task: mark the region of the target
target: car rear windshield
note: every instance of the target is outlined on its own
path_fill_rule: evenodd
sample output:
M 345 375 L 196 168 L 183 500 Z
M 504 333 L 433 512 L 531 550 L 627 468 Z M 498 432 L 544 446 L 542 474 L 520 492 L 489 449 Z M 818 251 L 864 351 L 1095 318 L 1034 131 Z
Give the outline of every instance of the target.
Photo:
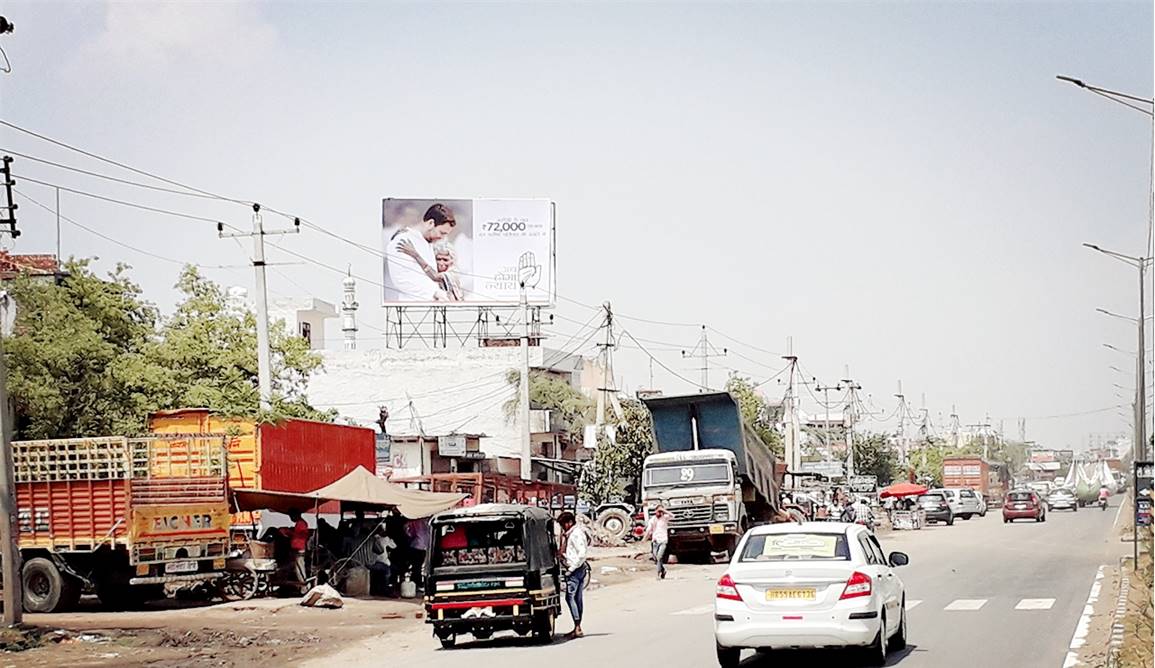
M 433 567 L 520 563 L 526 560 L 522 537 L 523 533 L 522 522 L 514 518 L 489 521 L 471 521 L 434 525 L 434 551 L 432 558 Z
M 940 503 L 946 499 L 939 493 L 934 493 L 932 494 L 925 494 L 918 497 L 918 500 L 921 504 L 922 502 L 931 503 Z
M 1013 492 L 1008 495 L 1009 500 L 1018 502 L 1031 501 L 1032 499 L 1032 494 L 1027 492 Z
M 815 560 L 848 561 L 850 557 L 846 536 L 842 534 L 824 533 L 794 532 L 752 535 L 747 542 L 741 556 L 741 561 L 748 562 L 784 561 L 791 560 Z

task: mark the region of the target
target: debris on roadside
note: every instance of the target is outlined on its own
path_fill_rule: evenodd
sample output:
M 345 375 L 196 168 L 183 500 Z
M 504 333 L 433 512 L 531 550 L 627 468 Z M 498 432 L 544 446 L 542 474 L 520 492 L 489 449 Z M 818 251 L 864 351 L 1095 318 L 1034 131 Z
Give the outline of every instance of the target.
M 341 596 L 334 588 L 327 584 L 316 586 L 307 592 L 300 602 L 300 606 L 336 609 L 344 607 L 344 602 Z

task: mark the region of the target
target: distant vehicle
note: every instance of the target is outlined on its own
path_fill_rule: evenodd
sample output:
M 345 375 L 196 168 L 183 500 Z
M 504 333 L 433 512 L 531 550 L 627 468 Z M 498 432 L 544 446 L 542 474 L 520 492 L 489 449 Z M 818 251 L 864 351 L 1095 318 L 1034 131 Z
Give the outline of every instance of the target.
M 769 521 L 779 501 L 780 481 L 776 476 L 775 456 L 749 426 L 743 423 L 737 403 L 727 392 L 646 399 L 645 404 L 651 411 L 657 452 L 644 459 L 641 485 L 643 505 L 648 516 L 660 503 L 671 512 L 669 554 L 678 556 L 726 551 L 731 555 L 740 538 L 750 526 Z
M 921 510 L 925 513 L 926 523 L 932 523 L 943 522 L 949 526 L 953 525 L 955 516 L 945 495 L 940 492 L 929 492 L 918 497 L 917 504 Z
M 1079 505 L 1074 491 L 1069 489 L 1060 487 L 1051 492 L 1046 498 L 1047 507 L 1048 511 L 1053 511 L 1057 509 L 1068 509 L 1077 512 Z
M 1026 486 L 1030 489 L 1034 491 L 1042 498 L 1046 498 L 1053 491 L 1054 487 L 1052 483 L 1047 481 L 1034 481 L 1036 482 L 1031 482 Z
M 1035 491 L 1028 489 L 1017 489 L 1009 491 L 1004 502 L 1002 511 L 1004 523 L 1008 523 L 1018 519 L 1032 519 L 1038 522 L 1046 522 L 1046 506 L 1040 497 Z
M 738 667 L 743 649 L 814 648 L 862 647 L 872 665 L 884 665 L 889 649 L 903 649 L 908 642 L 904 584 L 894 569 L 910 562 L 906 554 L 895 551 L 886 556 L 876 537 L 861 525 L 827 522 L 787 523 L 754 527 L 743 537 L 726 572 L 717 583 L 715 606 L 715 633 L 718 664 L 724 668 Z
M 976 515 L 985 516 L 986 510 L 986 505 L 978 494 L 969 488 L 937 488 L 929 491 L 939 493 L 946 497 L 953 514 L 962 519 L 967 520 Z
M 1007 465 L 990 461 L 975 456 L 955 455 L 943 459 L 943 488 L 971 488 L 984 497 L 985 504 L 989 507 L 996 507 L 1002 502 L 1005 492 L 1010 486 L 1011 477 Z

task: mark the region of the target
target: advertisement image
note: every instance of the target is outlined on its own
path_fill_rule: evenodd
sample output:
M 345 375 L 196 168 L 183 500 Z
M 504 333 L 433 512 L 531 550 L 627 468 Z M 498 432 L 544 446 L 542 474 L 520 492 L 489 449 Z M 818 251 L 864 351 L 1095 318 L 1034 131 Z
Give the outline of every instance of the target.
M 440 305 L 515 304 L 520 301 L 523 286 L 529 304 L 552 304 L 554 293 L 554 205 L 549 200 L 473 199 L 413 199 L 387 198 L 383 200 L 382 225 L 384 248 L 384 305 Z

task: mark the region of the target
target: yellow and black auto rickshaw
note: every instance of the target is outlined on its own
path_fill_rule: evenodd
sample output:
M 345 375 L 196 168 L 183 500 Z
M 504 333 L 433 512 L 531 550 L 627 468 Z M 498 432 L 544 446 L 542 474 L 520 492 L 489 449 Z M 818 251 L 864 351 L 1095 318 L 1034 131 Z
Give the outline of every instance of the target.
M 459 634 L 468 633 L 481 640 L 490 638 L 495 632 L 511 630 L 523 636 L 531 634 L 542 643 L 552 642 L 555 620 L 561 609 L 560 566 L 558 562 L 553 518 L 547 511 L 535 507 L 501 504 L 483 504 L 477 506 L 446 511 L 433 517 L 431 524 L 432 539 L 425 566 L 425 595 L 426 619 L 445 648 L 453 647 Z

